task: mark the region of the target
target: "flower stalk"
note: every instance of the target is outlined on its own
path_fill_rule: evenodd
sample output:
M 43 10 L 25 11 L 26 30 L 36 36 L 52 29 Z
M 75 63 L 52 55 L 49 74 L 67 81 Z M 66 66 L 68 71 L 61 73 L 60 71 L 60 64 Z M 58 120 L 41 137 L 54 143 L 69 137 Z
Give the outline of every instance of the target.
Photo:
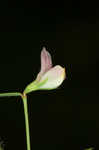
M 29 124 L 28 111 L 27 98 L 26 94 L 23 93 L 22 97 L 24 108 L 25 121 L 26 133 L 27 149 L 27 150 L 31 150 L 30 141 L 30 137 L 29 128 Z
M 14 92 L 10 93 L 0 93 L 0 97 L 6 97 L 17 96 L 21 96 L 22 94 L 18 92 Z

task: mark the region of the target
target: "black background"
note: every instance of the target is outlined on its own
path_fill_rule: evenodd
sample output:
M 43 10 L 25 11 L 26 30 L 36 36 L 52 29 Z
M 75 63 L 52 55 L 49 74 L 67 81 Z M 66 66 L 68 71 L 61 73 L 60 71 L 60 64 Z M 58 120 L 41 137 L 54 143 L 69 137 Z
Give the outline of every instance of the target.
M 49 1 L 9 1 L 0 2 L 0 74 L 0 93 L 5 92 L 19 91 L 22 92 L 27 84 L 28 84 L 37 77 L 36 76 L 40 69 L 40 55 L 42 47 L 45 46 L 51 54 L 54 65 L 58 64 L 66 68 L 67 77 L 63 84 L 57 90 L 49 91 L 37 91 L 28 95 L 29 121 L 30 121 L 31 149 L 36 150 L 40 149 L 47 150 L 82 150 L 86 147 L 94 147 L 97 149 L 99 141 L 99 121 L 98 82 L 98 61 L 99 55 L 98 51 L 99 45 L 98 46 L 99 36 L 99 11 L 98 4 L 94 2 L 82 1 L 71 1 Z M 22 150 L 22 149 L 26 150 L 25 130 L 23 106 L 21 98 L 15 98 L 11 97 L 9 98 L 0 98 L 0 137 L 4 144 L 5 149 L 10 150 L 18 149 Z

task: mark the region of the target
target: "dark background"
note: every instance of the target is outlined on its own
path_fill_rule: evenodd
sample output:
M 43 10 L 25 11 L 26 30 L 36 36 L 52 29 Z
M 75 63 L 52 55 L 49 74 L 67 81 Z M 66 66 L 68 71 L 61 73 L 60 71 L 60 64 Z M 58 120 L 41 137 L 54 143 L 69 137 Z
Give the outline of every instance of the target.
M 66 68 L 67 79 L 64 82 L 57 90 L 49 91 L 37 91 L 28 95 L 29 119 L 30 123 L 31 145 L 33 150 L 43 149 L 44 150 L 82 150 L 86 147 L 94 147 L 97 149 L 99 141 L 99 118 L 98 85 L 99 81 L 98 76 L 99 75 L 98 71 L 99 45 L 98 46 L 99 38 L 99 8 L 97 3 L 85 1 L 71 1 L 49 1 L 19 1 L 3 1 L 0 5 L 0 77 L 0 93 L 5 92 L 19 91 L 22 92 L 27 84 L 28 84 L 37 77 L 36 76 L 40 69 L 40 55 L 42 47 L 45 46 L 52 56 L 53 64 L 54 65 L 58 64 Z M 26 150 L 25 130 L 23 106 L 21 99 L 11 97 L 9 98 L 0 98 L 0 137 L 4 144 L 5 149 L 10 150 L 18 149 L 22 150 L 22 149 Z

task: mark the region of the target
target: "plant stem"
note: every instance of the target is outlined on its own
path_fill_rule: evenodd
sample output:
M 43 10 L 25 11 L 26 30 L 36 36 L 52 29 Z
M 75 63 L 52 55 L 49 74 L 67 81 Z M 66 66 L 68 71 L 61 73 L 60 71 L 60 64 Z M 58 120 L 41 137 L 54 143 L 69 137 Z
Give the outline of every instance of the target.
M 27 102 L 27 98 L 26 94 L 23 93 L 22 97 L 24 106 L 24 110 L 25 120 L 26 132 L 26 136 L 27 146 L 27 150 L 31 150 L 30 145 L 30 137 L 29 130 L 29 126 L 28 113 L 28 109 Z
M 24 109 L 25 120 L 26 132 L 26 136 L 27 146 L 27 150 L 31 150 L 30 145 L 30 139 L 29 130 L 29 126 L 28 113 L 27 99 L 27 97 L 25 93 L 22 94 L 18 92 L 14 92 L 10 93 L 0 93 L 0 97 L 4 97 L 17 96 L 21 96 L 23 101 Z
M 22 94 L 18 92 L 14 92 L 10 93 L 0 93 L 0 97 L 4 97 L 17 96 L 21 96 Z

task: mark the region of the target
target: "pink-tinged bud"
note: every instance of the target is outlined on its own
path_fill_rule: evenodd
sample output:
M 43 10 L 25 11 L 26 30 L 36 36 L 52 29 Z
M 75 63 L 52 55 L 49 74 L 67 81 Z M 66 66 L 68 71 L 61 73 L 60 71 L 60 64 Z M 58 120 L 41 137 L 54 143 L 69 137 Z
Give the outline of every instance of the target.
M 45 47 L 44 47 L 41 52 L 41 69 L 38 75 L 37 76 L 37 80 L 39 81 L 42 75 L 50 69 L 52 68 L 52 61 L 50 53 L 47 51 L 46 51 Z
M 54 89 L 60 86 L 64 80 L 66 76 L 65 70 L 66 69 L 60 66 L 61 65 L 57 65 L 53 67 L 52 68 L 52 63 L 51 56 L 48 51 L 47 52 L 45 48 L 43 48 L 43 50 L 41 52 L 41 69 L 37 76 L 36 80 L 29 84 L 24 91 L 25 94 L 26 92 L 26 94 L 33 91 L 38 90 L 49 90 Z

